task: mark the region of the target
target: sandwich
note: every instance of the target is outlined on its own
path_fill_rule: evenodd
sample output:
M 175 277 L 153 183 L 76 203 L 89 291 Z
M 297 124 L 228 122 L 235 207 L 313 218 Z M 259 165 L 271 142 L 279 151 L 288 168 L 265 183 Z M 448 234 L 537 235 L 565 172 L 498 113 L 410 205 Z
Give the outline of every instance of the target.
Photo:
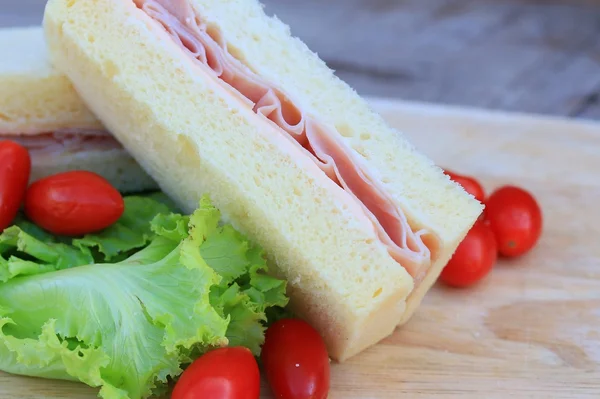
M 42 27 L 25 27 L 0 30 L 0 50 L 3 55 L 0 67 L 0 140 L 8 139 L 20 143 L 29 150 L 32 160 L 31 181 L 62 172 L 73 170 L 85 170 L 97 173 L 111 182 L 115 187 L 124 192 L 132 192 L 156 189 L 156 184 L 84 105 L 67 78 L 52 67 L 49 62 Z
M 322 334 L 332 359 L 342 362 L 381 340 L 410 319 L 456 249 L 484 208 L 396 130 L 389 126 L 350 86 L 341 80 L 278 19 L 267 16 L 257 0 L 49 0 L 43 22 L 53 64 L 70 79 L 85 103 L 171 198 L 186 212 L 192 212 L 204 194 L 222 211 L 222 217 L 265 249 L 272 274 L 288 281 L 289 309 L 309 322 Z

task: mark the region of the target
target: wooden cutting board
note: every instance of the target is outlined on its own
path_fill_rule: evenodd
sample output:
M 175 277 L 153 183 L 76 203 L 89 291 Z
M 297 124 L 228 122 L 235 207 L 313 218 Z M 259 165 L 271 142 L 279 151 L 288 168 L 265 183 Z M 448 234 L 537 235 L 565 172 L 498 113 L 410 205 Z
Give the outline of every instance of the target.
M 413 319 L 392 336 L 344 364 L 333 366 L 331 399 L 456 398 L 600 398 L 600 210 L 594 207 L 600 199 L 600 124 L 523 115 L 490 113 L 474 110 L 380 100 L 372 101 L 388 121 L 406 133 L 420 149 L 441 166 L 478 176 L 489 190 L 503 183 L 514 183 L 527 188 L 539 198 L 545 215 L 545 231 L 539 246 L 527 256 L 517 261 L 501 261 L 488 278 L 474 289 L 452 290 L 438 286 L 434 287 Z M 0 374 L 0 398 L 43 398 L 92 399 L 97 391 L 79 384 L 18 377 Z

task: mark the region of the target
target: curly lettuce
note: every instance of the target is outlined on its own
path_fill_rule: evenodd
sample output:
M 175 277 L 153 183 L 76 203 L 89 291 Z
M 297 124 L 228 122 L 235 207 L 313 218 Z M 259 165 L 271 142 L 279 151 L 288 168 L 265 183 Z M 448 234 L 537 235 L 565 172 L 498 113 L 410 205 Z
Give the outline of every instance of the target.
M 0 369 L 13 374 L 78 381 L 99 389 L 102 398 L 146 398 L 165 386 L 169 379 L 176 378 L 187 364 L 210 348 L 222 346 L 247 346 L 258 356 L 264 337 L 267 312 L 287 306 L 286 283 L 266 274 L 267 266 L 262 250 L 230 226 L 219 224 L 220 213 L 205 197 L 192 215 L 171 214 L 165 205 L 150 198 L 128 200 L 129 207 L 119 223 L 99 234 L 78 239 L 70 243 L 44 236 L 22 226 L 12 226 L 0 236 Z M 98 262 L 111 258 L 110 264 Z
M 154 197 L 130 196 L 124 199 L 125 207 L 124 213 L 118 221 L 108 228 L 96 234 L 89 234 L 83 237 L 75 239 L 54 236 L 43 230 L 20 215 L 12 226 L 4 230 L 0 236 L 0 282 L 5 282 L 12 278 L 22 275 L 31 275 L 53 271 L 105 261 L 115 261 L 124 259 L 147 245 L 154 236 L 151 227 L 151 221 L 158 215 L 170 213 L 170 208 L 162 202 L 158 202 Z

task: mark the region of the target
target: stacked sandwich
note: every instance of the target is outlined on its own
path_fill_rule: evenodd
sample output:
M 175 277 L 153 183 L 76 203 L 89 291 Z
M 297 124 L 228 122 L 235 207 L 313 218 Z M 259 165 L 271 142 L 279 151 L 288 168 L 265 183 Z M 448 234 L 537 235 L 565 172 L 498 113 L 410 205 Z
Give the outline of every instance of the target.
M 49 0 L 44 25 L 53 65 L 65 74 L 92 113 L 118 140 L 92 132 L 93 141 L 124 158 L 122 146 L 167 195 L 187 213 L 194 211 L 203 195 L 209 195 L 225 220 L 265 249 L 272 274 L 288 281 L 289 309 L 320 331 L 332 359 L 343 361 L 386 337 L 410 318 L 480 213 L 483 206 L 452 181 L 444 173 L 369 107 L 366 101 L 341 80 L 280 21 L 266 15 L 257 0 Z M 67 127 L 99 129 L 98 123 L 77 101 L 65 78 L 59 81 L 70 95 L 50 112 L 77 118 L 76 126 L 43 125 L 41 131 L 54 131 Z M 11 127 L 10 132 L 39 133 L 22 125 Z M 62 133 L 42 137 L 56 146 Z M 75 142 L 76 148 L 87 148 L 82 134 Z

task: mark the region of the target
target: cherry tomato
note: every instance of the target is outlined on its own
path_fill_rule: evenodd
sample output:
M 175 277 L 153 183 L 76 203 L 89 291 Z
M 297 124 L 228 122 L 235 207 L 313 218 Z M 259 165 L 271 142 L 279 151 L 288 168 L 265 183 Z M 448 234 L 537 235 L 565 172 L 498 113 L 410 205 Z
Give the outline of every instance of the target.
M 25 195 L 30 176 L 31 166 L 31 161 L 29 153 L 24 147 L 12 141 L 7 140 L 5 141 L 0 141 L 0 233 L 11 224 L 17 214 Z
M 267 330 L 261 355 L 267 379 L 276 398 L 287 399 L 323 399 L 327 397 L 330 386 L 330 363 L 326 347 L 322 338 L 316 330 L 304 321 L 297 319 L 282 319 L 275 323 Z
M 258 399 L 260 395 L 260 373 L 258 365 L 253 355 L 249 349 L 241 347 L 231 347 L 212 350 L 196 360 L 184 371 L 176 384 L 170 399 Z
M 25 201 L 25 213 L 28 218 L 41 227 L 57 235 L 78 236 L 99 231 L 115 223 L 120 217 L 124 210 L 124 202 L 120 193 L 104 178 L 94 173 L 85 171 L 70 171 L 43 178 L 33 183 L 26 192 Z
M 497 248 L 494 235 L 487 223 L 478 220 L 460 244 L 449 262 L 443 270 L 440 276 L 440 280 L 448 285 L 456 287 L 465 287 L 473 285 L 487 276 L 493 267 L 497 260 Z
M 541 209 L 535 198 L 528 192 L 518 187 L 512 186 L 504 186 L 493 192 L 486 202 L 486 217 L 496 238 L 500 255 L 507 257 L 516 257 L 525 254 L 535 246 L 541 235 L 543 220 Z
M 485 192 L 482 186 L 475 178 L 468 176 L 461 175 L 444 169 L 444 173 L 450 177 L 454 181 L 461 185 L 463 189 L 475 197 L 479 201 L 483 203 L 485 199 Z

